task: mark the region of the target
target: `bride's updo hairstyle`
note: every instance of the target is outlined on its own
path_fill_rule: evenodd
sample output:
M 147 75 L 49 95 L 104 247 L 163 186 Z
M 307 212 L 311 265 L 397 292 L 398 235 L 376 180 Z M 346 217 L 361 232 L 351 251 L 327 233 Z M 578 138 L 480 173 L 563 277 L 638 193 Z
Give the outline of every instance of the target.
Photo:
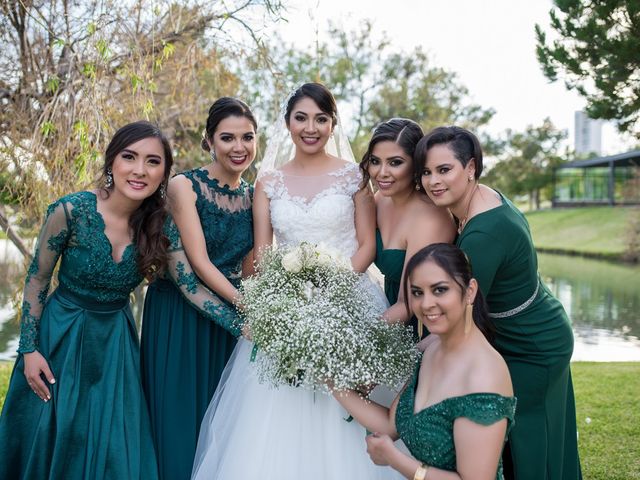
M 238 99 L 230 97 L 221 97 L 212 104 L 209 110 L 205 131 L 201 143 L 201 148 L 209 153 L 211 149 L 208 142 L 211 142 L 218 126 L 221 121 L 231 116 L 244 117 L 248 119 L 257 131 L 257 122 L 249 106 L 242 101 Z
M 475 166 L 475 180 L 479 179 L 483 169 L 483 156 L 481 147 L 478 138 L 470 131 L 460 127 L 454 126 L 446 126 L 436 128 L 427 133 L 423 139 L 419 142 L 415 152 L 416 160 L 414 163 L 417 167 L 416 174 L 418 179 L 422 175 L 428 152 L 433 147 L 437 145 L 446 145 L 453 153 L 456 159 L 465 167 L 473 158 Z
M 448 243 L 435 243 L 424 247 L 411 257 L 405 268 L 404 278 L 405 298 L 405 307 L 411 316 L 411 311 L 409 302 L 411 290 L 409 279 L 416 268 L 428 262 L 433 262 L 450 276 L 461 288 L 463 298 L 473 277 L 471 266 L 464 252 L 456 246 Z M 489 342 L 493 343 L 495 332 L 495 328 L 489 316 L 488 307 L 479 287 L 473 305 L 473 319 L 475 324 Z
M 422 138 L 424 134 L 421 126 L 412 120 L 403 118 L 393 118 L 377 125 L 374 130 L 366 151 L 359 165 L 365 186 L 370 180 L 370 176 L 368 172 L 372 153 L 376 145 L 382 142 L 389 141 L 394 143 L 401 147 L 405 154 L 409 156 L 412 160 L 415 172 L 417 163 L 414 155 L 417 144 Z M 420 161 L 419 172 L 423 170 L 424 161 Z M 421 188 L 419 176 L 414 179 Z
M 287 103 L 285 113 L 285 121 L 288 128 L 290 121 L 290 116 L 296 103 L 304 98 L 309 98 L 313 100 L 321 111 L 332 117 L 332 128 L 337 124 L 337 107 L 335 99 L 330 91 L 323 85 L 319 83 L 305 83 L 293 92 Z

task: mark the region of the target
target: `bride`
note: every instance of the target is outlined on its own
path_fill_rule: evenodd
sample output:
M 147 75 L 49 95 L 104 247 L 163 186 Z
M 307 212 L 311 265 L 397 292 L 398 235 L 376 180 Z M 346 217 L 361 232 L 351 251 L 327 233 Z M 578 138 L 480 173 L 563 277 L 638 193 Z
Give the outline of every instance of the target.
M 343 479 L 385 479 L 400 478 L 391 469 L 374 465 L 366 452 L 366 430 L 355 421 L 350 421 L 349 415 L 332 396 L 285 385 L 277 389 L 260 383 L 251 359 L 253 344 L 242 338 L 233 353 L 202 423 L 191 479 L 249 479 L 296 480 L 301 478 L 322 480 Z M 337 108 L 332 94 L 322 84 L 308 83 L 298 88 L 288 100 L 280 134 L 271 138 L 256 184 L 253 208 L 256 253 L 272 243 L 274 235 L 278 245 L 296 245 L 303 241 L 317 244 L 322 243 L 349 257 L 355 271 L 365 272 L 373 260 L 375 253 L 375 208 L 371 192 L 361 186 L 361 179 L 346 139 L 337 125 Z M 385 308 L 383 292 L 379 288 L 380 314 Z M 329 146 L 335 149 L 336 156 L 328 153 Z

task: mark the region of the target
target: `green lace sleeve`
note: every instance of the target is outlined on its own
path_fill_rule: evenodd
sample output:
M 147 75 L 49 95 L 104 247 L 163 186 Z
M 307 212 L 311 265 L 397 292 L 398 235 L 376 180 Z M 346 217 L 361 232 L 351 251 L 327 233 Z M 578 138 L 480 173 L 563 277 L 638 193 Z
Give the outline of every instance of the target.
M 487 426 L 506 418 L 508 422 L 508 431 L 514 419 L 516 403 L 515 397 L 507 397 L 492 393 L 475 393 L 460 397 L 460 401 L 456 402 L 453 408 L 455 417 L 464 417 L 478 424 Z
M 203 315 L 222 327 L 236 337 L 241 335 L 242 322 L 234 306 L 227 302 L 205 286 L 200 280 L 192 269 L 182 245 L 178 228 L 170 216 L 165 225 L 165 233 L 170 240 L 169 257 L 167 271 L 169 277 L 179 289 L 186 300 Z
M 53 272 L 58 259 L 65 248 L 69 237 L 68 212 L 64 202 L 59 201 L 49 206 L 44 224 L 38 237 L 35 253 L 26 277 L 23 297 L 21 321 L 21 329 L 18 353 L 29 353 L 35 351 L 38 347 L 39 322 L 48 293 Z

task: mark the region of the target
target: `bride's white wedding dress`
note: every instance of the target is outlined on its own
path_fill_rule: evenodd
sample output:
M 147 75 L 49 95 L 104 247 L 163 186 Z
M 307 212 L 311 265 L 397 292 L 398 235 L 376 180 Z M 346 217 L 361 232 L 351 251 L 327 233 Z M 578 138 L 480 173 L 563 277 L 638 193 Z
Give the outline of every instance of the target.
M 346 421 L 349 415 L 332 396 L 303 389 L 286 386 L 275 388 L 259 383 L 254 365 L 250 359 L 254 343 L 240 339 L 203 420 L 192 475 L 192 479 L 223 480 L 258 479 L 275 480 L 368 480 L 401 478 L 399 474 L 388 467 L 375 466 L 366 452 L 365 429 L 355 421 Z M 350 258 L 358 247 L 354 219 L 355 209 L 353 199 L 361 180 L 356 163 L 348 163 L 336 171 L 320 176 L 294 176 L 275 171 L 261 178 L 270 202 L 271 221 L 277 245 L 296 245 L 303 241 L 317 244 L 322 243 Z M 381 313 L 387 306 L 382 290 L 366 278 L 362 287 L 376 289 Z

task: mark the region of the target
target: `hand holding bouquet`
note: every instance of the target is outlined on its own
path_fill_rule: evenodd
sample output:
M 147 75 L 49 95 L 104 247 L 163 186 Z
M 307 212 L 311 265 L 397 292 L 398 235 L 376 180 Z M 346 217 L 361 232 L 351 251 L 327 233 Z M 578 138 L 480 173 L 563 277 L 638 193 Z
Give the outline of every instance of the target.
M 382 311 L 366 277 L 353 271 L 348 260 L 321 246 L 303 243 L 294 248 L 284 249 L 275 248 L 265 251 L 256 276 L 244 280 L 241 288 L 245 317 L 253 338 L 261 353 L 257 360 L 260 379 L 275 385 L 288 384 L 327 391 L 327 381 L 334 389 L 341 390 L 367 384 L 383 384 L 394 386 L 406 380 L 412 372 L 417 354 L 410 329 L 402 325 L 389 325 L 381 317 Z

